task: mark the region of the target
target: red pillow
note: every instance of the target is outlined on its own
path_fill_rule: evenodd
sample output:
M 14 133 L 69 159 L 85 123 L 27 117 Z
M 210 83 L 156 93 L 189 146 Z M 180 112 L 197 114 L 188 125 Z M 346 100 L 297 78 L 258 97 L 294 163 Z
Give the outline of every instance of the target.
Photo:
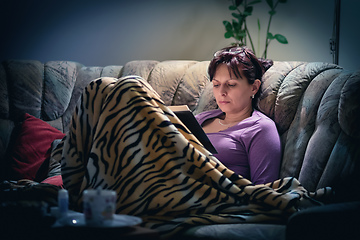
M 40 183 L 46 183 L 58 186 L 61 186 L 62 188 L 63 184 L 62 177 L 61 175 L 58 175 L 54 176 L 47 178 Z
M 16 138 L 10 157 L 11 180 L 28 179 L 41 182 L 47 175 L 49 169 L 41 168 L 41 172 L 37 172 L 45 160 L 50 158 L 51 150 L 51 143 L 56 139 L 62 139 L 65 135 L 65 134 L 38 118 L 26 113 L 18 135 Z

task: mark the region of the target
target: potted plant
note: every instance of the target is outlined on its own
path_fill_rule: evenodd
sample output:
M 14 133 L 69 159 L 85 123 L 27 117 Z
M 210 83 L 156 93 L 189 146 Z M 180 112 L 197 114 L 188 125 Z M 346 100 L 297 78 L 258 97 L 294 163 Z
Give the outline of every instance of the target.
M 252 15 L 253 10 L 255 5 L 261 3 L 261 0 L 254 0 L 250 1 L 244 0 L 231 0 L 232 4 L 228 7 L 231 12 L 233 17 L 232 22 L 227 21 L 223 21 L 224 26 L 226 31 L 224 35 L 226 39 L 227 38 L 233 38 L 237 41 L 233 45 L 242 46 L 247 45 L 249 40 L 252 49 L 254 53 L 258 56 L 255 49 L 252 38 L 247 25 L 247 18 Z M 279 3 L 286 3 L 288 0 L 265 0 L 266 3 L 270 9 L 268 13 L 269 13 L 269 17 L 267 25 L 266 34 L 265 45 L 263 53 L 261 56 L 263 58 L 267 58 L 267 52 L 270 42 L 275 39 L 280 43 L 283 44 L 288 44 L 286 37 L 281 34 L 274 34 L 270 32 L 270 28 L 273 16 L 276 14 L 276 9 Z M 260 33 L 261 27 L 259 17 L 257 21 L 259 36 L 260 38 Z

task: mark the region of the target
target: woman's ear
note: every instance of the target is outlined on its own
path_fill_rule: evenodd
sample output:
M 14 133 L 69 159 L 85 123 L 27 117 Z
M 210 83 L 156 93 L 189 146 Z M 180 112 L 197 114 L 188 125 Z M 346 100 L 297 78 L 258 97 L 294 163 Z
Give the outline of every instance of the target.
M 261 82 L 259 79 L 256 79 L 252 85 L 252 92 L 254 96 L 257 92 L 258 92 L 260 88 Z

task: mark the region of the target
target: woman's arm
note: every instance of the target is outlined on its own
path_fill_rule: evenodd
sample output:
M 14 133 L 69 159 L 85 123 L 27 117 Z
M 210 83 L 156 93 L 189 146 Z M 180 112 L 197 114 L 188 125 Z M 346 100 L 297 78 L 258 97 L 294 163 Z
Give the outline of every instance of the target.
M 250 169 L 251 179 L 254 184 L 262 184 L 266 183 L 271 182 L 279 178 L 279 173 L 281 161 L 281 145 L 280 138 L 274 123 L 270 121 L 265 121 L 267 122 L 261 123 L 259 130 L 254 133 L 249 149 L 249 163 Z

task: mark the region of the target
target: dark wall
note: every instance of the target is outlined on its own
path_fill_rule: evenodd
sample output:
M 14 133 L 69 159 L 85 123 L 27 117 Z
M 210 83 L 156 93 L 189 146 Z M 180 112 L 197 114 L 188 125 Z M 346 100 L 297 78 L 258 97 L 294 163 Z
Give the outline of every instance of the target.
M 224 28 L 222 21 L 232 19 L 228 0 L 139 0 L 135 1 L 113 0 L 0 0 L 0 60 L 12 58 L 21 59 L 36 59 L 41 61 L 58 60 L 68 60 L 77 61 L 87 65 L 102 65 L 123 64 L 131 60 L 143 59 L 170 60 L 174 59 L 209 60 L 214 52 L 220 48 L 229 45 L 233 40 L 224 38 Z M 289 44 L 283 45 L 276 42 L 271 43 L 268 57 L 274 60 L 288 60 L 333 62 L 329 47 L 329 40 L 332 36 L 334 5 L 333 0 L 306 0 L 300 1 L 290 0 L 285 4 L 279 6 L 273 19 L 271 29 L 273 33 L 281 33 L 288 38 Z M 357 15 L 357 9 L 360 9 L 360 0 L 342 0 L 339 64 L 347 68 L 354 69 L 360 66 L 358 59 L 360 48 L 358 41 L 360 34 L 357 29 L 360 21 Z M 265 1 L 257 6 L 253 17 L 249 22 L 252 34 L 257 38 L 257 17 L 261 20 L 264 31 L 268 18 L 268 11 Z M 265 33 L 261 33 L 262 41 Z

